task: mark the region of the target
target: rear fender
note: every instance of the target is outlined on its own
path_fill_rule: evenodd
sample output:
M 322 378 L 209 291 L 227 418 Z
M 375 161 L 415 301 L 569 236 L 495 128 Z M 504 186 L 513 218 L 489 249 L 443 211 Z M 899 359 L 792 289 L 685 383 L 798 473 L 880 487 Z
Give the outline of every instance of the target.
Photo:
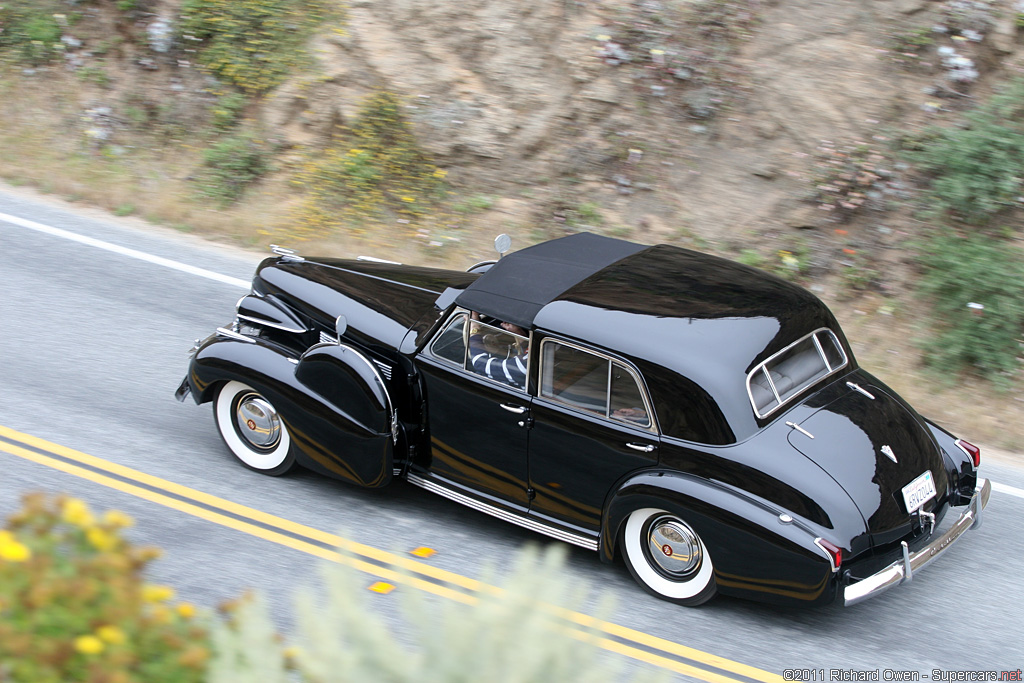
M 643 508 L 659 508 L 678 515 L 698 533 L 707 547 L 715 569 L 715 579 L 721 593 L 779 603 L 829 603 L 835 598 L 838 583 L 825 552 L 815 545 L 816 532 L 806 522 L 790 517 L 788 524 L 781 521 L 779 512 L 726 486 L 681 473 L 649 471 L 635 475 L 624 482 L 605 509 L 601 540 L 602 559 L 608 561 L 614 558 L 624 523 L 633 511 Z
M 261 393 L 274 405 L 291 434 L 299 462 L 310 469 L 368 487 L 380 487 L 390 482 L 393 463 L 393 410 L 382 383 L 367 359 L 353 349 L 335 344 L 323 344 L 312 347 L 299 359 L 272 342 L 240 335 L 212 337 L 202 344 L 193 358 L 187 380 L 198 403 L 213 400 L 220 384 L 232 380 L 244 382 Z
M 970 456 L 957 445 L 957 438 L 925 417 L 924 421 L 943 454 L 943 458 L 950 475 L 951 505 L 964 505 L 969 504 L 977 484 L 977 471 Z

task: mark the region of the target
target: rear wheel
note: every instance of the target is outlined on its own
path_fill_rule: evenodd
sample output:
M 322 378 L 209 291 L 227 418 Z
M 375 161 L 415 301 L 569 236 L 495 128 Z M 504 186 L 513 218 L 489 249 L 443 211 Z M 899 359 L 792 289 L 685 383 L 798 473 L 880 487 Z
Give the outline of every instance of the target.
M 272 404 L 256 390 L 242 382 L 230 381 L 220 387 L 214 405 L 215 420 L 223 440 L 236 458 L 245 466 L 255 471 L 274 476 L 281 475 L 289 471 L 295 464 L 295 458 L 291 450 L 290 436 L 283 421 Z
M 622 542 L 623 552 L 629 570 L 638 583 L 649 592 L 664 599 L 688 606 L 700 605 L 714 597 L 717 592 L 712 561 L 707 549 L 697 533 L 679 517 L 666 511 L 654 508 L 645 508 L 634 511 L 626 520 Z

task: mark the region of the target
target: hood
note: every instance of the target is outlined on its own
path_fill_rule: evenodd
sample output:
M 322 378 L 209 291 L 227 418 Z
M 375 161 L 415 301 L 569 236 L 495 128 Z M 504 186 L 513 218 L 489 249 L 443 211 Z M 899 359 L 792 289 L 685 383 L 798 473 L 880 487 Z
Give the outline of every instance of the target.
M 397 264 L 335 259 L 284 260 L 271 258 L 261 263 L 253 282 L 253 290 L 260 294 L 272 294 L 328 331 L 334 330 L 336 317 L 345 314 L 351 335 L 371 347 L 398 348 L 409 329 L 428 314 L 435 311 L 435 302 L 442 291 L 451 286 L 464 286 L 478 276 L 459 272 Z
M 937 495 L 924 504 L 923 510 L 931 511 L 946 499 L 948 486 L 947 475 L 940 451 L 920 418 L 901 403 L 876 385 L 862 384 L 863 389 L 874 398 L 852 389 L 799 423 L 800 429 L 792 429 L 788 437 L 790 444 L 828 473 L 847 493 L 860 510 L 875 547 L 899 540 L 911 530 L 912 519 L 906 508 L 902 491 L 904 487 L 926 472 L 931 472 Z M 800 430 L 814 436 L 813 440 Z

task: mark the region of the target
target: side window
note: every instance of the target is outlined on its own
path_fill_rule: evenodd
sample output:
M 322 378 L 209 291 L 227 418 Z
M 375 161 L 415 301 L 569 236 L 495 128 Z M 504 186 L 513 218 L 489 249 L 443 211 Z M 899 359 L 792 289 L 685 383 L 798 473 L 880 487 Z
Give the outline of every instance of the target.
M 466 351 L 464 330 L 467 318 L 466 314 L 461 314 L 454 317 L 432 343 L 430 349 L 433 355 L 461 366 L 465 361 Z
M 543 345 L 543 376 L 541 384 L 541 395 L 586 411 L 606 416 L 608 403 L 609 361 L 579 349 L 554 342 L 546 341 Z
M 627 368 L 617 363 L 613 363 L 611 371 L 610 404 L 610 418 L 628 422 L 645 427 L 651 427 L 651 420 L 646 408 L 642 393 L 635 377 Z
M 455 315 L 429 345 L 430 352 L 433 356 L 451 363 L 468 371 L 525 391 L 527 382 L 529 357 L 528 350 L 529 339 L 496 326 L 476 320 L 469 320 L 469 315 L 463 312 Z
M 633 372 L 624 365 L 606 358 L 572 346 L 552 341 L 545 341 L 542 346 L 542 364 L 540 390 L 541 396 L 596 415 L 649 428 L 652 422 L 643 393 Z

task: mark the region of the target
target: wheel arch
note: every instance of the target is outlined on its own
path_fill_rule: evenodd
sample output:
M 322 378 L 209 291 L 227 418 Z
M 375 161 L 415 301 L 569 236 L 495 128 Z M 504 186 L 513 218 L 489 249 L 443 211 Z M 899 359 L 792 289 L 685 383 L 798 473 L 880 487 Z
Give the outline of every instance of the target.
M 271 342 L 242 336 L 209 338 L 197 351 L 190 364 L 188 380 L 198 404 L 212 400 L 220 386 L 229 381 L 236 380 L 251 386 L 274 405 L 291 434 L 299 462 L 308 468 L 332 477 L 351 481 L 365 487 L 380 487 L 390 482 L 393 470 L 394 444 L 391 419 L 394 414 L 382 385 L 371 387 L 356 397 L 376 396 L 377 405 L 363 411 L 347 410 L 339 402 L 345 396 L 324 396 L 306 383 L 312 376 L 321 379 L 326 364 L 339 361 L 323 353 L 315 357 L 318 372 L 304 373 L 299 371 L 303 361 Z M 361 356 L 353 364 L 357 371 L 339 374 L 353 382 L 373 371 L 372 365 Z
M 621 540 L 626 521 L 634 510 L 649 508 L 661 509 L 682 519 L 700 536 L 714 560 L 716 582 L 721 593 L 780 603 L 831 602 L 836 596 L 837 577 L 823 551 L 815 544 L 816 530 L 798 519 L 783 523 L 779 511 L 730 487 L 692 475 L 673 471 L 648 471 L 630 477 L 619 486 L 605 507 L 599 551 L 603 561 L 611 561 L 621 554 Z

